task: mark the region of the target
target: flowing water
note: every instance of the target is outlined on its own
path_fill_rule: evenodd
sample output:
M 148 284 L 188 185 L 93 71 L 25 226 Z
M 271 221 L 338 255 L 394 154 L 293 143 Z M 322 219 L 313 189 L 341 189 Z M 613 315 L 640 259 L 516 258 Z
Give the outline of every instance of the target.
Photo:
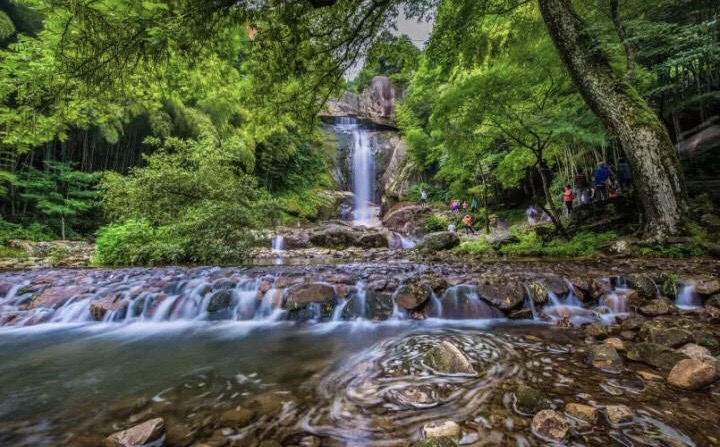
M 352 157 L 351 170 L 352 192 L 354 196 L 353 221 L 355 225 L 369 226 L 378 224 L 378 207 L 374 204 L 375 190 L 375 160 L 369 130 L 357 119 L 349 117 L 336 118 L 334 126 L 336 132 L 351 134 L 352 138 L 351 157 Z
M 272 272 L 237 269 L 143 269 L 19 272 L 0 275 L 0 320 L 0 401 L 0 445 L 9 447 L 32 446 L 98 446 L 106 435 L 152 417 L 163 417 L 168 424 L 167 447 L 222 440 L 226 445 L 257 446 L 261 440 L 275 440 L 281 445 L 364 446 L 408 446 L 420 438 L 423 424 L 451 419 L 462 424 L 462 445 L 541 446 L 547 443 L 531 433 L 530 418 L 515 409 L 515 391 L 522 382 L 544 391 L 558 410 L 571 401 L 598 405 L 625 404 L 637 413 L 634 422 L 616 427 L 603 419 L 592 429 L 573 423 L 569 446 L 693 446 L 720 430 L 720 398 L 712 393 L 681 394 L 664 383 L 645 381 L 629 369 L 613 374 L 592 368 L 583 362 L 588 348 L 580 331 L 559 329 L 540 321 L 509 322 L 465 285 L 450 287 L 442 298 L 432 295 L 427 321 L 413 321 L 400 309 L 388 310 L 389 319 L 373 322 L 370 311 L 377 298 L 368 292 L 366 278 L 348 286 L 351 290 L 325 318 L 321 305 L 310 309 L 316 316 L 303 323 L 288 321 L 288 311 L 280 309 L 275 288 L 288 278 L 290 266 Z M 451 342 L 466 354 L 476 373 L 447 374 L 427 366 L 423 355 L 443 340 Z M 543 313 L 566 312 L 581 318 L 605 313 L 583 307 L 572 294 L 565 297 L 552 296 Z M 48 282 L 72 293 L 51 306 L 58 293 L 41 295 L 47 307 L 25 308 L 33 287 Z M 104 315 L 93 314 L 91 304 L 105 296 L 117 297 Z M 602 307 L 624 312 L 621 301 L 609 295 Z M 248 415 L 240 425 L 227 415 L 244 408 Z M 213 296 L 227 298 L 226 309 L 216 312 Z M 387 266 L 396 273 L 401 267 Z

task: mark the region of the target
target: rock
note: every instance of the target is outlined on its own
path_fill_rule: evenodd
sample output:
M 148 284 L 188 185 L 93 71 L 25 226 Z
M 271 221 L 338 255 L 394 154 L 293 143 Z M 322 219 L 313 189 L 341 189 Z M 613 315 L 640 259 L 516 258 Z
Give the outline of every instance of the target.
M 618 351 L 622 352 L 626 351 L 625 342 L 621 339 L 616 337 L 612 337 L 607 339 L 603 342 L 612 346 Z
M 525 289 L 523 284 L 516 281 L 499 284 L 482 284 L 478 286 L 478 292 L 480 297 L 502 310 L 510 310 L 521 306 L 525 300 Z
M 51 287 L 45 289 L 33 298 L 28 308 L 32 309 L 39 308 L 51 308 L 56 309 L 73 297 L 79 295 L 87 293 L 88 289 L 84 287 L 74 286 L 70 286 L 68 287 Z
M 644 300 L 652 300 L 658 298 L 658 290 L 654 281 L 646 275 L 629 275 L 626 279 L 628 287 L 637 291 L 640 297 Z
M 457 447 L 457 443 L 454 439 L 447 437 L 442 437 L 444 438 L 439 438 L 425 439 L 418 442 L 413 445 L 413 447 Z
M 161 418 L 155 418 L 125 430 L 110 435 L 107 439 L 109 445 L 113 447 L 141 447 L 149 443 L 160 439 L 163 435 L 165 431 L 165 421 Z
M 519 242 L 518 237 L 507 230 L 502 229 L 498 229 L 485 236 L 486 242 L 496 250 L 499 250 L 502 246 L 511 244 Z
M 309 242 L 315 246 L 329 248 L 335 248 L 353 246 L 357 244 L 358 240 L 358 236 L 350 227 L 332 224 L 318 229 L 308 237 Z
M 402 91 L 397 88 L 387 76 L 375 76 L 368 87 L 364 89 L 359 98 L 359 107 L 360 115 L 370 120 L 375 123 L 387 126 L 396 127 L 395 118 L 395 100 L 402 98 Z
M 712 359 L 713 357 L 710 351 L 706 348 L 702 346 L 695 344 L 690 343 L 685 345 L 681 348 L 677 350 L 684 354 L 688 357 L 692 359 L 701 360 Z
M 569 425 L 564 416 L 557 412 L 552 410 L 542 410 L 533 417 L 532 426 L 533 432 L 542 438 L 553 441 L 561 441 L 567 436 L 569 429 Z
M 608 405 L 605 409 L 608 420 L 611 424 L 617 425 L 621 424 L 625 424 L 633 421 L 635 416 L 633 411 L 628 407 L 624 405 Z
M 606 327 L 599 323 L 593 323 L 586 326 L 584 330 L 586 336 L 599 340 L 606 339 L 608 336 L 608 331 Z
M 653 317 L 663 315 L 673 314 L 677 313 L 677 308 L 673 304 L 666 300 L 662 299 L 656 299 L 650 301 L 644 305 L 639 308 L 639 312 L 643 315 L 650 317 Z
M 590 425 L 594 425 L 597 420 L 598 413 L 597 409 L 591 406 L 583 404 L 575 403 L 568 403 L 565 407 L 565 412 L 574 418 L 586 423 Z
M 416 281 L 412 283 L 403 285 L 398 288 L 393 295 L 393 299 L 397 306 L 403 309 L 408 310 L 415 309 L 426 303 L 431 297 L 433 292 L 431 288 L 426 284 Z
M 704 279 L 694 283 L 695 291 L 698 295 L 708 296 L 720 293 L 720 280 L 714 279 Z
M 290 309 L 297 309 L 306 304 L 316 302 L 321 303 L 334 300 L 336 295 L 334 287 L 328 283 L 320 282 L 297 284 L 286 289 L 283 297 L 284 307 Z
M 499 318 L 503 317 L 503 313 L 480 298 L 478 294 L 478 290 L 476 286 L 465 284 L 461 284 L 448 288 L 445 292 L 441 301 L 442 305 L 443 318 L 458 319 L 478 319 Z M 530 315 L 516 316 L 516 318 L 533 318 L 532 313 L 529 309 L 523 309 L 528 311 Z
M 686 330 L 674 327 L 667 328 L 657 327 L 656 322 L 647 322 L 643 324 L 640 332 L 640 336 L 642 340 L 675 348 L 690 343 L 694 340 L 693 334 Z
M 449 250 L 460 245 L 460 238 L 455 232 L 438 232 L 427 234 L 416 247 L 421 251 L 431 253 L 445 250 Z
M 515 408 L 520 412 L 526 414 L 535 414 L 541 410 L 549 408 L 550 402 L 544 394 L 538 390 L 529 386 L 521 384 L 515 392 Z
M 664 371 L 668 371 L 681 360 L 687 359 L 686 355 L 678 352 L 666 346 L 653 343 L 644 342 L 635 344 L 628 349 L 627 355 L 628 359 L 639 362 L 644 363 Z
M 233 306 L 234 302 L 234 295 L 232 290 L 228 288 L 224 288 L 212 293 L 212 294 L 209 298 L 207 309 L 207 312 L 211 314 L 229 310 Z
M 720 294 L 716 294 L 708 298 L 705 302 L 705 306 L 708 307 L 720 308 Z
M 587 361 L 593 366 L 600 369 L 617 371 L 622 369 L 623 365 L 622 360 L 616 350 L 615 347 L 606 343 L 598 345 L 592 347 L 588 353 L 587 357 Z
M 449 341 L 444 340 L 437 346 L 432 348 L 424 354 L 424 363 L 431 368 L 437 371 L 450 374 L 470 374 L 475 375 L 476 373 L 467 357 L 462 351 Z
M 97 321 L 102 321 L 108 312 L 115 312 L 115 316 L 120 319 L 124 317 L 128 307 L 128 301 L 124 299 L 120 293 L 116 295 L 109 295 L 93 301 L 90 304 L 89 311 L 93 319 Z
M 383 218 L 383 225 L 387 228 L 393 231 L 403 231 L 409 222 L 414 227 L 419 227 L 425 217 L 431 214 L 431 211 L 429 207 L 424 208 L 416 203 L 397 203 Z
M 254 417 L 256 413 L 252 410 L 243 408 L 234 409 L 228 410 L 222 413 L 219 418 L 220 422 L 225 426 L 230 426 L 234 427 L 241 428 L 247 425 Z
M 461 427 L 455 421 L 445 421 L 441 422 L 434 422 L 423 425 L 423 436 L 428 439 L 435 438 L 441 438 L 445 437 L 449 438 L 458 439 L 461 433 Z
M 228 278 L 221 278 L 212 283 L 212 289 L 213 291 L 233 289 L 236 288 L 236 283 L 232 280 Z
M 509 319 L 517 320 L 524 319 L 532 320 L 534 317 L 532 310 L 529 308 L 523 308 L 519 309 L 513 310 L 507 315 Z
M 357 242 L 357 245 L 363 248 L 389 248 L 389 243 L 388 238 L 386 234 L 377 232 L 379 233 L 372 233 L 361 236 L 360 237 Z
M 698 390 L 705 387 L 717 380 L 718 372 L 714 365 L 692 358 L 679 361 L 672 369 L 669 374 L 667 379 L 670 384 L 679 388 L 690 390 Z

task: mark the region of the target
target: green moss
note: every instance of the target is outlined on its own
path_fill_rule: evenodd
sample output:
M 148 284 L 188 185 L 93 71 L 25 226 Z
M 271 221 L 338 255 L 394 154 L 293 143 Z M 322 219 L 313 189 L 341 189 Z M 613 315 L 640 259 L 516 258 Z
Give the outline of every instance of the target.
M 524 234 L 516 230 L 512 232 L 518 237 L 519 241 L 515 243 L 504 245 L 497 251 L 482 238 L 477 241 L 469 242 L 462 245 L 455 250 L 456 254 L 477 255 L 503 255 L 523 257 L 555 257 L 559 258 L 570 257 L 594 257 L 598 255 L 602 246 L 616 239 L 618 235 L 612 232 L 604 233 L 583 232 L 576 235 L 569 241 L 559 238 L 554 239 L 547 243 L 533 231 Z
M 457 447 L 456 441 L 449 437 L 441 437 L 435 438 L 425 439 L 415 443 L 413 447 Z

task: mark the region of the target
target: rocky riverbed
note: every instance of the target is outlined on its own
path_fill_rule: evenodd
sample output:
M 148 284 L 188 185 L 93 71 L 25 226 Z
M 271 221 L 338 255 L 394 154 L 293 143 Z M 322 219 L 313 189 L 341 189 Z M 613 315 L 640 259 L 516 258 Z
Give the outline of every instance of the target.
M 552 442 L 570 445 L 712 446 L 718 443 L 720 400 L 720 286 L 717 263 L 710 261 L 625 260 L 586 262 L 500 262 L 477 264 L 395 262 L 305 266 L 260 266 L 244 268 L 159 268 L 13 271 L 0 274 L 0 364 L 0 444 L 11 446 L 35 445 L 279 446 L 545 445 Z

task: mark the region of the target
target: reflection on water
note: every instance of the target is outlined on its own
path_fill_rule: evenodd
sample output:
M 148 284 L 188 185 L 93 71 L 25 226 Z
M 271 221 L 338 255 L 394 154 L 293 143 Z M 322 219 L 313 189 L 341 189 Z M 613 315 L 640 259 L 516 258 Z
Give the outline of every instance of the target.
M 250 320 L 242 322 L 207 322 L 189 321 L 123 324 L 54 324 L 0 330 L 0 446 L 99 445 L 99 440 L 117 430 L 158 415 L 168 423 L 167 445 L 185 445 L 222 437 L 239 445 L 255 445 L 268 438 L 286 445 L 300 445 L 313 437 L 323 445 L 407 445 L 420 438 L 423 423 L 452 419 L 462 424 L 464 445 L 483 445 L 479 441 L 496 440 L 495 445 L 545 445 L 529 430 L 530 419 L 513 411 L 513 393 L 521 382 L 544 391 L 559 411 L 569 402 L 589 402 L 597 405 L 624 404 L 636 410 L 636 420 L 630 425 L 615 428 L 603 421 L 593 430 L 574 425 L 569 445 L 686 446 L 700 434 L 720 431 L 718 397 L 697 392 L 689 401 L 662 383 L 645 382 L 630 372 L 611 376 L 584 365 L 584 348 L 576 339 L 581 335 L 535 324 L 509 325 L 505 322 L 432 320 L 421 323 L 404 321 L 306 324 Z M 445 339 L 465 352 L 477 374 L 441 374 L 426 365 L 422 354 Z M 239 424 L 237 414 L 242 409 L 247 413 Z

